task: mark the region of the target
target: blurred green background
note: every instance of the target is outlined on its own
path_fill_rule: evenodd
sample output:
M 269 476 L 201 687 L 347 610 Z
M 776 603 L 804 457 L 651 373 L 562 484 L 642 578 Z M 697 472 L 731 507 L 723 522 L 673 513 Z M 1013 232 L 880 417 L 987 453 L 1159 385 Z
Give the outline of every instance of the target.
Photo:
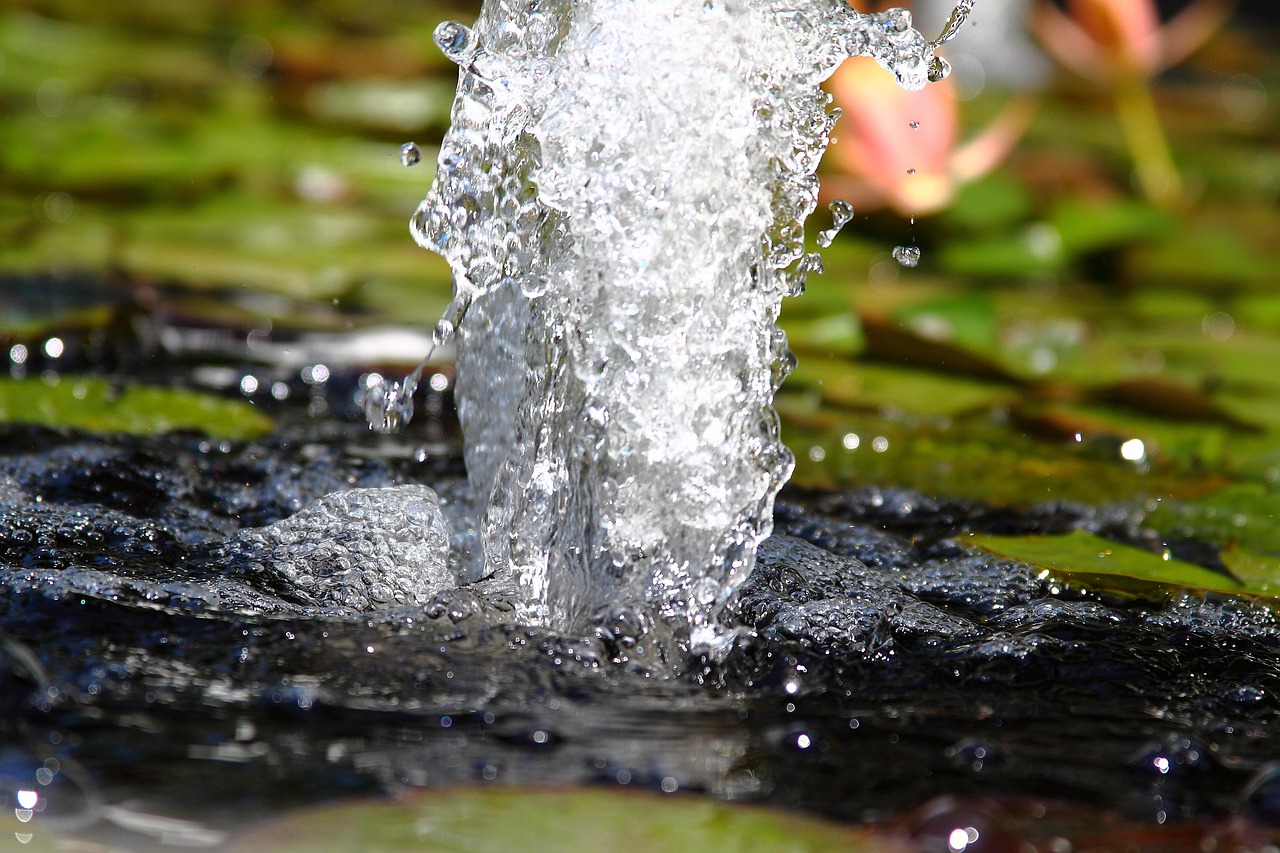
M 1071 48 L 1099 27 L 1084 2 L 1063 6 L 1078 30 L 1027 32 L 1022 21 L 1049 4 L 1011 2 L 984 8 L 952 47 L 957 71 L 942 104 L 903 95 L 902 112 L 860 108 L 858 84 L 847 84 L 836 150 L 826 164 L 827 199 L 848 198 L 856 209 L 803 298 L 788 300 L 783 321 L 801 364 L 778 397 L 800 484 L 905 486 L 936 494 L 1010 503 L 1068 500 L 1129 507 L 1166 535 L 1207 539 L 1235 571 L 1271 578 L 1280 553 L 1280 236 L 1280 61 L 1275 30 L 1241 17 L 1198 34 L 1204 43 L 1169 66 L 1102 74 L 1142 44 L 1098 43 L 1091 77 L 1064 67 L 1040 49 L 1046 38 Z M 447 268 L 409 239 L 406 221 L 429 184 L 436 144 L 446 125 L 456 74 L 430 40 L 437 21 L 474 19 L 477 5 L 381 0 L 299 2 L 18 0 L 0 13 L 0 353 L 9 352 L 9 377 L 0 388 L 0 419 L 23 420 L 53 388 L 16 360 L 69 323 L 92 324 L 95 304 L 158 297 L 211 325 L 249 330 L 260 316 L 294 328 L 353 329 L 386 323 L 433 324 L 449 297 Z M 876 118 L 899 123 L 919 112 L 912 175 L 872 142 Z M 77 299 L 45 292 L 35 274 L 90 272 L 102 282 Z M 412 139 L 424 149 L 420 166 L 402 167 L 398 147 Z M 892 258 L 895 245 L 920 248 L 920 265 L 904 268 Z M 937 3 L 918 9 L 921 29 L 941 28 Z M 829 227 L 831 215 L 819 209 L 810 232 Z M 1223 5 L 1201 2 L 1179 6 L 1196 14 Z

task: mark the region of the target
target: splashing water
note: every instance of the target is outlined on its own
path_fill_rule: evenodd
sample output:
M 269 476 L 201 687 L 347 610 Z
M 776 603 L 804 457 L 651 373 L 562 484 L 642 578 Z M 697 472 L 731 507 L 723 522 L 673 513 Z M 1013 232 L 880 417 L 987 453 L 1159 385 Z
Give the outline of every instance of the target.
M 574 630 L 638 612 L 646 623 L 670 625 L 694 647 L 719 642 L 718 617 L 754 564 L 757 546 L 770 532 L 774 496 L 793 468 L 793 458 L 781 441 L 772 397 L 794 362 L 775 322 L 782 297 L 803 291 L 804 275 L 821 267 L 820 257 L 804 254 L 804 221 L 817 204 L 816 170 L 836 117 L 819 85 L 849 55 L 872 56 L 910 90 L 947 75 L 933 48 L 953 35 L 972 3 L 960 4 L 939 41 L 926 41 L 903 9 L 863 16 L 839 0 L 579 0 L 486 0 L 474 28 L 446 21 L 434 33 L 439 48 L 461 68 L 458 90 L 433 186 L 410 222 L 416 241 L 446 257 L 454 276 L 454 298 L 436 339 L 458 334 L 458 404 L 469 476 L 482 520 L 484 571 L 525 621 Z M 375 426 L 391 431 L 407 421 L 420 368 L 404 382 L 371 388 L 365 408 Z M 837 231 L 853 211 L 832 207 Z
M 845 225 L 852 220 L 855 214 L 855 209 L 849 202 L 841 200 L 835 200 L 828 206 L 832 217 L 832 228 L 820 232 L 815 239 L 820 248 L 828 248 Z

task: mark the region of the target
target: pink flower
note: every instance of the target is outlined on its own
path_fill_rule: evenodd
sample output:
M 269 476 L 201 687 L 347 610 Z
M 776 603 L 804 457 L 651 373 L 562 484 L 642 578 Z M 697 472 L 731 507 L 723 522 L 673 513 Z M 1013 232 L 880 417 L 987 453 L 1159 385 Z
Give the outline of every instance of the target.
M 1032 18 L 1032 27 L 1048 53 L 1066 67 L 1111 89 L 1139 188 L 1150 199 L 1163 205 L 1175 204 L 1183 193 L 1173 154 L 1160 123 L 1158 106 L 1148 82 L 1164 69 L 1181 61 L 1205 43 L 1228 19 L 1235 0 L 1197 0 L 1162 25 L 1154 0 L 1067 0 L 1067 14 L 1045 0 Z
M 1114 81 L 1127 78 L 1148 78 L 1181 61 L 1204 44 L 1228 19 L 1234 3 L 1230 0 L 1196 0 L 1163 25 L 1154 0 L 1068 0 L 1066 14 L 1047 1 L 1040 6 L 1033 19 L 1033 28 L 1047 51 L 1064 66 L 1090 79 Z
M 905 92 L 890 75 L 870 60 L 856 59 L 844 63 L 827 85 L 843 115 L 837 123 L 827 158 L 828 173 L 823 182 L 823 197 L 847 200 L 860 210 L 889 207 L 905 216 L 927 215 L 947 207 L 959 187 L 989 172 L 1007 156 L 1029 122 L 1033 109 L 1029 101 L 1017 100 L 980 135 L 966 144 L 957 145 L 957 104 L 949 81 L 933 84 L 918 92 Z

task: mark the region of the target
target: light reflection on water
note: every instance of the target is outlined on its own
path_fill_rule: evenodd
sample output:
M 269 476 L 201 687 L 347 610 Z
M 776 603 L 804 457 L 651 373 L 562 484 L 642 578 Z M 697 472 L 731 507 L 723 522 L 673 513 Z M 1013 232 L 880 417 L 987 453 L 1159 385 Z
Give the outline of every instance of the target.
M 132 847 L 145 843 L 210 844 L 249 821 L 322 800 L 458 785 L 594 784 L 778 804 L 852 821 L 901 812 L 942 794 L 1072 796 L 1167 821 L 1237 809 L 1263 817 L 1278 784 L 1267 770 L 1280 676 L 1273 660 L 1280 638 L 1263 610 L 1194 599 L 1124 604 L 1066 593 L 1012 568 L 977 559 L 947 539 L 959 519 L 983 518 L 983 507 L 887 489 L 805 498 L 782 508 L 776 527 L 827 554 L 811 565 L 782 566 L 734 617 L 752 628 L 723 666 L 692 662 L 680 679 L 656 679 L 598 637 L 569 637 L 503 626 L 501 613 L 477 620 L 463 601 L 438 610 L 361 616 L 307 611 L 234 575 L 195 572 L 190 549 L 242 526 L 269 523 L 333 489 L 427 479 L 456 498 L 460 480 L 449 425 L 428 418 L 402 442 L 380 443 L 365 434 L 355 401 L 372 364 L 355 369 L 309 351 L 302 362 L 229 366 L 220 376 L 232 394 L 244 375 L 258 378 L 258 405 L 280 405 L 282 436 L 254 443 L 188 438 L 89 438 L 39 430 L 11 432 L 0 460 L 0 634 L 7 640 L 0 654 L 0 777 L 6 815 L 31 808 L 21 831 L 75 833 Z M 907 434 L 878 423 L 833 431 L 823 461 L 886 459 L 912 446 Z M 47 334 L 8 348 L 11 369 L 74 372 L 85 348 L 71 334 Z M 1086 526 L 1102 518 L 1089 508 L 1054 505 L 1027 516 L 991 514 L 992 524 Z M 428 373 L 426 411 L 446 411 L 452 373 Z M 350 419 L 316 424 L 304 412 L 317 400 Z M 1112 464 L 1134 465 L 1119 442 L 1102 448 Z M 947 813 L 946 833 L 975 824 L 967 814 Z M 287 399 L 266 400 L 274 382 L 289 382 Z M 46 344 L 56 336 L 65 347 L 55 363 Z

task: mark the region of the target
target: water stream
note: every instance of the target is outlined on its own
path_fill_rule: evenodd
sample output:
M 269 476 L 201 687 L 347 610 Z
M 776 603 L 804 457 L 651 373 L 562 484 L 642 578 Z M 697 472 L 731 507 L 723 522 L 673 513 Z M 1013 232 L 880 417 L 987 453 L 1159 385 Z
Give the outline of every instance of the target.
M 473 28 L 447 21 L 436 30 L 437 45 L 461 68 L 458 92 L 432 188 L 412 220 L 415 239 L 450 261 L 456 298 L 434 333 L 438 344 L 458 337 L 458 399 L 469 476 L 482 526 L 482 575 L 513 602 L 520 621 L 571 630 L 619 619 L 669 627 L 699 648 L 726 642 L 718 617 L 753 567 L 757 546 L 770 533 L 773 498 L 794 467 L 771 402 L 791 363 L 785 337 L 775 324 L 782 298 L 799 292 L 818 259 L 804 254 L 804 222 L 817 204 L 816 169 L 838 116 L 819 84 L 849 56 L 870 56 L 913 90 L 947 74 L 935 47 L 956 34 L 972 4 L 960 4 L 936 43 L 920 35 L 903 9 L 863 16 L 843 2 L 513 2 L 487 2 Z M 395 429 L 407 419 L 418 374 L 371 390 L 367 406 L 378 429 Z

